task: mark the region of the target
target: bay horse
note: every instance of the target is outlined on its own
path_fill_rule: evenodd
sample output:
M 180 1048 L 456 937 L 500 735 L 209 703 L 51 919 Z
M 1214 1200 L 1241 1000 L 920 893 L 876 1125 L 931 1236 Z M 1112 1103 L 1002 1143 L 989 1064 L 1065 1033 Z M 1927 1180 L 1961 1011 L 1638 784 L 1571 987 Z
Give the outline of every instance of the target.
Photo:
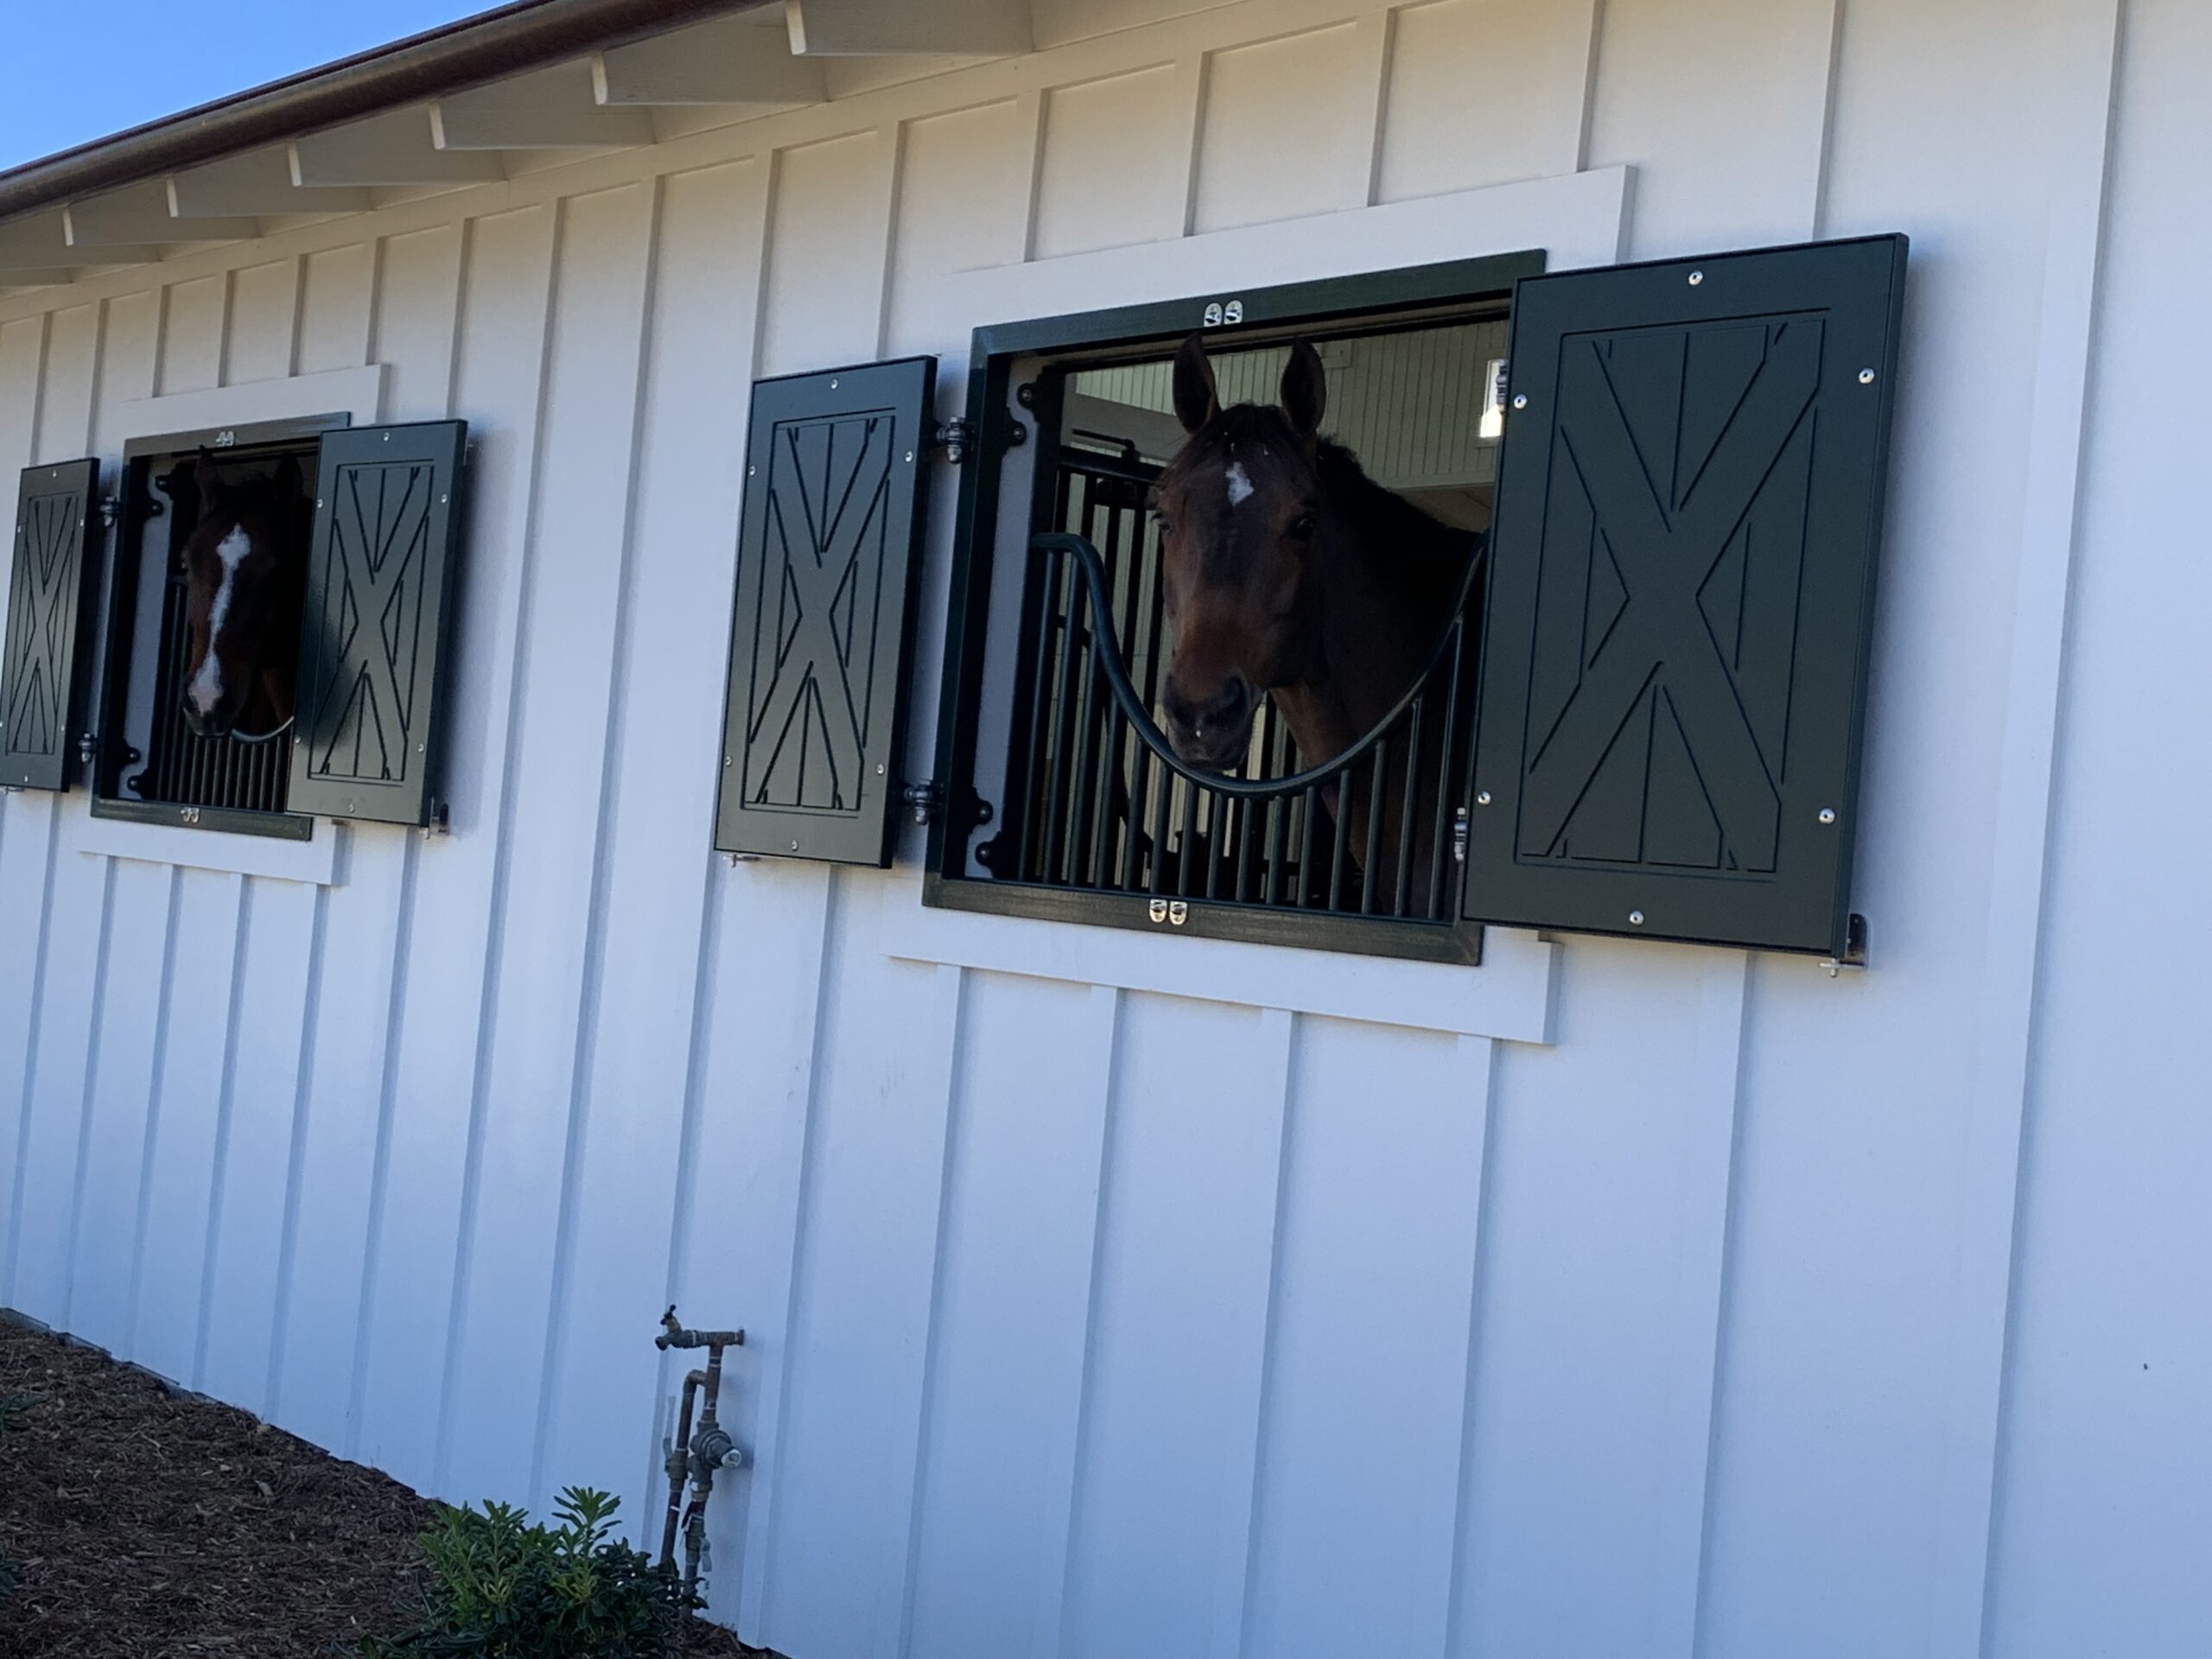
M 1351 449 L 1321 435 L 1327 387 L 1319 354 L 1303 339 L 1293 344 L 1274 407 L 1245 403 L 1223 409 L 1201 336 L 1190 335 L 1173 362 L 1173 406 L 1187 440 L 1154 481 L 1151 504 L 1160 532 L 1164 614 L 1172 633 L 1160 706 L 1173 747 L 1186 763 L 1226 772 L 1246 761 L 1262 697 L 1272 699 L 1295 743 L 1300 767 L 1326 763 L 1356 743 L 1399 701 L 1435 645 L 1481 537 L 1446 524 L 1369 477 Z M 1406 733 L 1393 733 L 1379 849 L 1367 846 L 1373 768 L 1364 759 L 1323 796 L 1346 829 L 1349 850 L 1370 884 L 1395 899 L 1405 800 Z M 1438 798 L 1446 769 L 1440 696 L 1423 721 L 1409 912 L 1426 912 Z M 1479 629 L 1478 599 L 1469 603 L 1469 626 Z M 1382 899 L 1372 908 L 1394 914 L 1395 903 Z
M 182 715 L 189 729 L 205 737 L 270 735 L 293 716 L 311 515 L 297 461 L 287 455 L 270 474 L 226 480 L 208 451 L 202 449 L 193 467 L 199 515 L 181 556 L 188 586 L 188 659 L 181 694 Z

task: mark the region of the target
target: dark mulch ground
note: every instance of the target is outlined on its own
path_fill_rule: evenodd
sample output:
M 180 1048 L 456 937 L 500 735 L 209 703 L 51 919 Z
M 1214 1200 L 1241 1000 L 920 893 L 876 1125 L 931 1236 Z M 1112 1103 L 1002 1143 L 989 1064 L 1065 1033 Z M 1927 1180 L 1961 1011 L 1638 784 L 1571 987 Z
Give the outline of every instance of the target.
M 320 1659 L 356 1652 L 359 1637 L 409 1625 L 416 1575 L 412 1539 L 431 1518 L 430 1503 L 375 1471 L 340 1460 L 238 1410 L 175 1392 L 149 1375 L 0 1315 L 0 1555 L 14 1562 L 20 1581 L 0 1604 L 0 1659 Z M 751 1653 L 722 1631 L 700 1624 L 685 1654 L 735 1657 Z

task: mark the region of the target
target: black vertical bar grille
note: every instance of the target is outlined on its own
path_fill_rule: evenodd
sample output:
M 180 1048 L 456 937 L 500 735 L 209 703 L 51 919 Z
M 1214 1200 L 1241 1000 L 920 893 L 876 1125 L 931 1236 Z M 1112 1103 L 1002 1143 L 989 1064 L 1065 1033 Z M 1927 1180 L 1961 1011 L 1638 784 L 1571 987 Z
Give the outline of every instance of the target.
M 1055 491 L 1056 535 L 1039 536 L 1026 582 L 1019 696 L 1004 830 L 986 857 L 997 878 L 1058 888 L 1192 899 L 1247 908 L 1449 924 L 1456 919 L 1459 887 L 1452 828 L 1467 777 L 1473 643 L 1463 599 L 1419 684 L 1370 741 L 1322 766 L 1302 756 L 1272 702 L 1262 702 L 1244 766 L 1218 785 L 1198 780 L 1172 760 L 1152 720 L 1136 723 L 1112 688 L 1108 656 L 1120 662 L 1131 702 L 1156 709 L 1166 651 L 1158 536 L 1147 507 L 1154 468 L 1132 456 L 1071 448 L 1062 452 Z M 1096 560 L 1096 581 L 1086 580 L 1085 556 Z

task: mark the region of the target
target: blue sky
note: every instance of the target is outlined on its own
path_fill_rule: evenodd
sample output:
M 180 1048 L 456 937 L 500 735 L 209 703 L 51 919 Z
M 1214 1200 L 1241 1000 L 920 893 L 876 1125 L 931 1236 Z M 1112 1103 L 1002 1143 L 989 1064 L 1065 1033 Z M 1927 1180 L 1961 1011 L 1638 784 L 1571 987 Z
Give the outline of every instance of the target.
M 0 168 L 7 168 L 487 9 L 494 0 L 379 0 L 373 6 L 341 3 L 337 0 L 16 0 L 9 7 L 8 94 L 0 100 Z

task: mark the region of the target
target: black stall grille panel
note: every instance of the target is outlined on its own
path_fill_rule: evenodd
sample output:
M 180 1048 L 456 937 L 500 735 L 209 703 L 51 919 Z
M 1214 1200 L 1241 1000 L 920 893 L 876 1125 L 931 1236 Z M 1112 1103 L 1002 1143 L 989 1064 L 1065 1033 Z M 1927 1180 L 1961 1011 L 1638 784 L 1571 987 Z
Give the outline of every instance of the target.
M 182 575 L 173 573 L 164 588 L 161 643 L 155 679 L 153 721 L 146 766 L 135 781 L 135 791 L 146 801 L 167 804 L 274 813 L 285 810 L 292 742 L 290 730 L 260 741 L 242 741 L 232 736 L 207 737 L 193 733 L 182 716 L 182 696 L 189 660 L 188 584 Z
M 1003 833 L 982 850 L 995 877 L 1067 889 L 1201 899 L 1254 908 L 1445 923 L 1456 919 L 1456 816 L 1465 782 L 1473 651 L 1464 625 L 1419 696 L 1376 744 L 1338 779 L 1255 798 L 1227 795 L 1175 775 L 1122 718 L 1094 655 L 1098 619 L 1071 560 L 1048 556 L 1033 563 L 1026 596 Z M 1147 504 L 1154 468 L 1134 458 L 1069 448 L 1058 472 L 1051 524 L 1088 538 L 1102 555 L 1111 601 L 1110 631 L 1147 708 L 1156 708 L 1166 653 L 1158 541 Z M 1242 778 L 1288 778 L 1307 766 L 1271 699 L 1262 702 Z

